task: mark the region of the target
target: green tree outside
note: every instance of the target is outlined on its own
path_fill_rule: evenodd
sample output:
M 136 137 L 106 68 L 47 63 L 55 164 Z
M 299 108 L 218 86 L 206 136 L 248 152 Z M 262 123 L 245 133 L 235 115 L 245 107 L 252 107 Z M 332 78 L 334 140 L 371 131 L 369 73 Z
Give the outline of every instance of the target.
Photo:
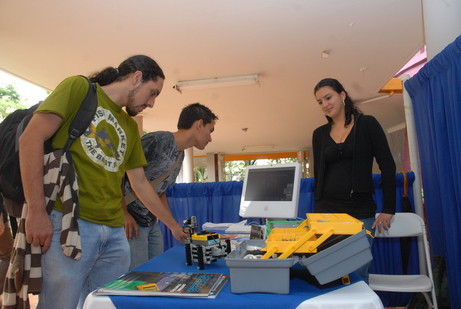
M 194 169 L 194 181 L 197 182 L 207 182 L 208 180 L 207 168 L 204 166 L 195 166 Z
M 240 161 L 229 161 L 225 162 L 225 180 L 228 181 L 241 181 L 244 179 L 245 173 L 245 168 L 248 166 L 253 165 L 255 164 L 257 160 L 242 160 Z
M 245 176 L 245 170 L 247 166 L 253 165 L 257 164 L 259 160 L 244 160 L 240 161 L 229 161 L 225 163 L 225 181 L 243 181 Z M 274 159 L 262 160 L 265 164 L 269 165 L 280 164 L 293 163 L 297 162 L 297 158 L 280 158 L 278 159 Z
M 21 96 L 12 85 L 8 85 L 5 87 L 0 87 L 0 122 L 9 114 L 18 109 L 23 109 L 28 107 L 25 104 L 21 103 Z

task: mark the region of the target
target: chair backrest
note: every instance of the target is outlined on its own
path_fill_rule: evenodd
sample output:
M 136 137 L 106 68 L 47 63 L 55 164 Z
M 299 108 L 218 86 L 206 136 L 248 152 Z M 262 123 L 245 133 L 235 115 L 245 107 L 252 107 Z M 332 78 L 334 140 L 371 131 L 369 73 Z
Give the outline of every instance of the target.
M 376 228 L 375 232 L 375 237 L 383 237 L 387 238 L 394 237 L 402 237 L 419 236 L 425 234 L 425 227 L 424 222 L 421 217 L 416 214 L 412 213 L 396 213 L 393 217 L 391 224 L 391 227 L 387 230 L 383 230 L 380 234 Z
M 432 303 L 427 293 L 423 293 L 430 307 L 434 304 L 433 308 L 437 308 L 437 303 L 431 264 L 429 248 L 424 220 L 419 215 L 412 213 L 396 213 L 393 217 L 390 228 L 379 233 L 377 229 L 375 231 L 375 237 L 391 238 L 392 237 L 407 237 L 418 236 L 418 242 L 419 260 L 420 268 L 420 273 L 429 277 L 432 287 L 431 291 L 432 297 Z M 382 276 L 370 274 L 370 285 L 373 289 L 373 276 Z M 396 282 L 391 279 L 386 284 L 391 284 L 395 287 Z M 381 279 L 377 285 L 381 284 L 390 278 Z M 394 277 L 406 277 L 403 275 L 398 275 Z M 380 291 L 387 291 L 381 287 Z M 388 291 L 396 291 L 394 288 Z

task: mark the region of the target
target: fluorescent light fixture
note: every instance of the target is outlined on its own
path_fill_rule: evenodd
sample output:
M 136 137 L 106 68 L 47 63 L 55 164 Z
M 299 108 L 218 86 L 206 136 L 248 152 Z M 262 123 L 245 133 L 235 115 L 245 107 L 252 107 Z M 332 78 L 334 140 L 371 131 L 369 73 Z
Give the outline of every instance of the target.
M 241 147 L 242 151 L 264 151 L 273 149 L 277 146 L 275 145 L 272 144 L 268 145 L 245 145 Z
M 189 80 L 179 81 L 172 87 L 181 93 L 184 90 L 197 90 L 222 87 L 238 86 L 254 84 L 259 82 L 258 74 L 248 74 L 250 75 L 245 75 L 225 77 L 217 77 L 205 79 Z

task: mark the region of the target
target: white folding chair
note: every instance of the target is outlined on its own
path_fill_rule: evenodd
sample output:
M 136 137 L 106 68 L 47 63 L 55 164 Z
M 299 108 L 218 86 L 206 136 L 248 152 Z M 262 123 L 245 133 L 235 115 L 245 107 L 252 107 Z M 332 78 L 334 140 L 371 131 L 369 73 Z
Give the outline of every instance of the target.
M 428 244 L 426 231 L 424 222 L 421 217 L 413 213 L 396 213 L 393 218 L 390 228 L 379 233 L 377 228 L 375 232 L 375 237 L 397 238 L 400 237 L 410 237 L 414 236 L 421 237 L 418 242 L 418 245 L 424 244 L 424 257 L 427 270 L 427 274 L 411 275 L 395 275 L 373 274 L 369 274 L 369 287 L 376 291 L 397 292 L 419 292 L 423 294 L 430 308 L 438 309 L 435 290 L 433 282 L 432 270 Z M 428 296 L 430 292 L 433 300 Z

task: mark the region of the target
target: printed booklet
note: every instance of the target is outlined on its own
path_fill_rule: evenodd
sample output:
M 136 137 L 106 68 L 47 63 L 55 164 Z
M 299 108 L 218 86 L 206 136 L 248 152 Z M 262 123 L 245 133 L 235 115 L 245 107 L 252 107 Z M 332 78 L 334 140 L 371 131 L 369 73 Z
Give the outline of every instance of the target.
M 191 297 L 212 298 L 216 297 L 226 282 L 229 277 L 218 273 L 200 273 L 178 272 L 152 272 L 132 271 L 123 275 L 117 279 L 97 289 L 93 294 L 98 295 L 156 296 Z

